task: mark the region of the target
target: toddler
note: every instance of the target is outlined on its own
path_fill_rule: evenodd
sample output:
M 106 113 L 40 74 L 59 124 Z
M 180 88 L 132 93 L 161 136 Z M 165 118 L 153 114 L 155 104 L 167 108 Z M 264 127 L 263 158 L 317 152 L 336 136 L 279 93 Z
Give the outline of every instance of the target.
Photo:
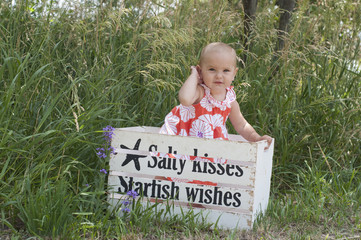
M 191 136 L 203 138 L 211 138 L 228 140 L 228 133 L 226 127 L 226 120 L 229 118 L 237 133 L 248 141 L 253 142 L 264 140 L 268 142 L 267 150 L 273 139 L 268 135 L 260 136 L 246 120 L 243 116 L 240 110 L 232 84 L 238 70 L 237 65 L 237 59 L 235 50 L 227 44 L 219 42 L 215 42 L 208 45 L 202 50 L 200 58 L 199 65 L 191 67 L 191 74 L 184 83 L 179 92 L 180 105 L 176 106 L 165 118 L 164 124 L 161 128 L 160 133 L 172 135 Z
M 248 122 L 244 118 L 240 110 L 232 84 L 238 70 L 237 65 L 237 59 L 235 50 L 225 43 L 217 42 L 208 45 L 202 50 L 200 58 L 199 65 L 191 67 L 191 74 L 184 83 L 179 92 L 180 105 L 173 108 L 169 114 L 165 117 L 165 121 L 159 132 L 163 134 L 189 136 L 204 138 L 211 138 L 228 140 L 228 132 L 226 128 L 226 120 L 229 118 L 237 133 L 248 141 L 255 142 L 265 140 L 269 143 L 266 149 L 270 146 L 272 139 L 269 135 L 260 136 Z M 217 183 L 168 177 L 156 177 L 160 179 L 178 182 L 183 182 L 216 186 Z M 211 161 L 215 163 L 227 163 L 226 159 L 198 158 L 201 161 Z M 184 156 L 182 157 L 193 160 L 197 157 L 191 156 Z

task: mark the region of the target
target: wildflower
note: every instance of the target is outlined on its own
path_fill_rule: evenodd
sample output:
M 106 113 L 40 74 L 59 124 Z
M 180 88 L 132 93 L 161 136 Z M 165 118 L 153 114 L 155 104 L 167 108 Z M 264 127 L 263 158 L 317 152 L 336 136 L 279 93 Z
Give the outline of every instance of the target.
M 107 156 L 105 153 L 105 149 L 103 148 L 97 148 L 96 150 L 98 151 L 97 154 L 100 158 L 106 158 Z
M 105 158 L 108 156 L 103 152 L 97 152 L 97 155 L 101 158 Z
M 138 195 L 138 193 L 136 192 L 137 191 L 131 190 L 127 192 L 127 195 L 133 198 L 134 200 Z
M 105 174 L 107 174 L 107 171 L 104 169 L 102 169 L 99 171 Z
M 127 200 L 123 201 L 122 204 L 126 206 L 130 204 L 131 203 Z
M 115 151 L 114 147 L 111 146 L 108 148 L 108 152 L 109 150 L 112 155 L 113 153 L 114 155 Z
M 123 208 L 122 211 L 124 212 L 128 212 L 129 214 L 130 210 L 130 209 L 126 207 L 127 208 Z
M 104 128 L 103 129 L 104 133 L 103 131 L 104 138 L 108 144 L 109 143 L 110 143 L 112 139 L 112 137 L 114 134 L 114 128 L 111 126 L 109 125 Z
M 103 131 L 112 132 L 114 131 L 114 128 L 111 126 L 110 125 L 106 126 L 104 129 L 103 127 Z M 112 134 L 114 134 L 113 132 Z

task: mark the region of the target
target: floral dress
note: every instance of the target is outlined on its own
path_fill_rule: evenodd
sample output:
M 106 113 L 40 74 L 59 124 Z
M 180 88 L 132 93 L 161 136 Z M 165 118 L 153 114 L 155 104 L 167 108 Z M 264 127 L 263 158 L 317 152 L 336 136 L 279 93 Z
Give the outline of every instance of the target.
M 203 138 L 208 138 L 228 140 L 228 132 L 226 128 L 226 122 L 231 110 L 231 103 L 236 100 L 236 95 L 233 89 L 233 86 L 227 89 L 225 100 L 221 101 L 214 99 L 210 92 L 210 90 L 206 85 L 202 84 L 201 85 L 204 89 L 205 94 L 204 95 L 200 102 L 191 106 L 187 106 L 179 105 L 173 108 L 169 114 L 165 117 L 165 121 L 160 130 L 161 134 L 188 136 Z M 202 161 L 210 161 L 216 163 L 225 163 L 226 159 L 216 159 L 204 157 L 186 156 L 181 156 L 179 158 Z M 168 180 L 176 182 L 185 182 L 189 183 L 211 185 L 216 186 L 216 183 L 193 180 L 174 178 L 167 177 Z
M 172 109 L 170 113 L 165 117 L 165 121 L 159 133 L 171 135 L 190 136 L 204 138 L 223 139 L 228 141 L 228 132 L 226 128 L 226 122 L 231 110 L 231 104 L 236 98 L 235 92 L 233 91 L 233 87 L 227 88 L 225 100 L 221 101 L 215 100 L 210 93 L 210 89 L 206 85 L 202 84 L 205 94 L 199 103 L 189 106 L 179 105 Z

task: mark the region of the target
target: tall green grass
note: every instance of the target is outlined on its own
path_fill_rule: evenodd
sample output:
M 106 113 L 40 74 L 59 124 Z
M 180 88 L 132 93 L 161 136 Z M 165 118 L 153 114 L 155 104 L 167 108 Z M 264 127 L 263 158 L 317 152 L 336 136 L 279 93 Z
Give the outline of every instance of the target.
M 246 118 L 260 132 L 276 138 L 270 208 L 251 237 L 273 237 L 282 231 L 283 226 L 288 226 L 286 238 L 321 237 L 325 232 L 339 236 L 360 236 L 361 169 L 361 97 L 360 69 L 351 68 L 354 62 L 360 63 L 360 5 L 350 1 L 298 1 L 297 9 L 293 16 L 291 30 L 286 36 L 286 47 L 280 52 L 274 52 L 277 39 L 276 27 L 278 15 L 273 3 L 265 2 L 259 5 L 250 48 L 246 53 L 240 42 L 242 37 L 242 11 L 231 6 L 228 1 L 170 1 L 161 3 L 166 7 L 161 11 L 155 12 L 156 1 L 125 1 L 123 8 L 106 3 L 99 7 L 91 7 L 89 3 L 81 5 L 75 10 L 63 9 L 48 5 L 49 13 L 43 12 L 45 3 L 33 6 L 30 1 L 17 1 L 15 6 L 11 6 L 10 1 L 2 1 L 0 13 L 0 181 L 1 230 L 18 236 L 23 229 L 28 236 L 56 237 L 93 238 L 150 237 L 165 237 L 173 234 L 214 238 L 242 236 L 243 233 L 210 231 L 208 224 L 190 213 L 167 222 L 162 221 L 166 213 L 153 216 L 149 210 L 138 208 L 125 219 L 107 210 L 105 177 L 99 170 L 107 167 L 107 161 L 97 158 L 95 149 L 103 144 L 101 129 L 105 126 L 122 127 L 142 125 L 161 126 L 164 117 L 177 103 L 177 92 L 189 72 L 189 66 L 196 64 L 201 47 L 212 41 L 224 41 L 235 47 L 240 55 L 247 54 L 247 61 L 239 72 L 235 86 L 241 109 Z M 295 225 L 308 230 L 302 233 Z M 321 231 L 311 227 L 318 226 Z

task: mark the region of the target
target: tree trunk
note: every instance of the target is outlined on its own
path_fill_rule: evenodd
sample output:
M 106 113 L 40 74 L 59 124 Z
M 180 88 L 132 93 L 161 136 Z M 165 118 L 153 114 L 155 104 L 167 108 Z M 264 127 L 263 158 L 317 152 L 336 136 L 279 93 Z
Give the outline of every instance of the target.
M 284 47 L 284 41 L 285 33 L 288 32 L 289 28 L 289 24 L 291 17 L 293 9 L 294 11 L 295 4 L 295 0 L 279 0 L 275 3 L 280 7 L 280 15 L 278 33 L 278 42 L 276 50 L 279 51 L 283 49 Z
M 242 0 L 245 17 L 244 18 L 244 30 L 243 41 L 244 47 L 246 51 L 249 49 L 249 39 L 252 32 L 253 27 L 253 23 L 255 19 L 255 17 L 257 6 L 258 0 Z M 246 52 L 243 56 L 243 61 L 246 62 L 247 54 L 246 56 Z

